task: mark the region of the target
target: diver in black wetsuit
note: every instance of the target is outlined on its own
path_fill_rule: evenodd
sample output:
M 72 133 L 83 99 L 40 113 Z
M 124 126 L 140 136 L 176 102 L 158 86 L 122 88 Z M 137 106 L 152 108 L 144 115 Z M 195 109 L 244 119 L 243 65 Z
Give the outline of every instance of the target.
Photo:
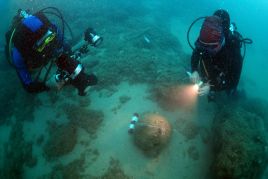
M 242 70 L 243 60 L 241 53 L 241 49 L 242 45 L 241 36 L 236 30 L 230 29 L 230 18 L 228 13 L 224 10 L 217 10 L 212 16 L 206 17 L 201 29 L 200 34 L 195 44 L 195 48 L 192 54 L 191 61 L 192 74 L 191 75 L 191 80 L 196 83 L 202 80 L 205 84 L 199 88 L 199 94 L 204 95 L 208 94 L 210 97 L 214 98 L 214 92 L 219 91 L 225 90 L 229 94 L 235 94 L 237 89 L 238 84 L 240 79 L 240 75 Z
M 62 31 L 46 17 L 42 10 L 34 14 L 31 14 L 26 11 L 19 10 L 17 16 L 14 17 L 12 25 L 10 29 L 6 34 L 6 39 L 7 43 L 6 48 L 6 53 L 9 58 L 10 56 L 10 62 L 16 70 L 25 90 L 30 93 L 37 93 L 49 90 L 50 88 L 47 83 L 47 80 L 39 80 L 40 73 L 49 63 L 56 64 L 58 68 L 57 72 L 54 76 L 53 79 L 57 85 L 71 84 L 77 89 L 80 96 L 84 96 L 88 87 L 97 84 L 97 77 L 93 74 L 86 74 L 83 66 L 77 59 L 71 50 L 71 48 L 64 40 L 64 35 Z M 103 39 L 93 33 L 91 28 L 88 28 L 85 33 L 85 41 L 89 44 L 94 46 Z M 37 70 L 39 71 L 37 78 L 33 79 L 33 72 Z M 59 12 L 56 8 L 44 8 L 51 10 L 55 9 Z M 62 18 L 63 24 L 65 22 Z M 50 15 L 51 11 L 49 11 Z

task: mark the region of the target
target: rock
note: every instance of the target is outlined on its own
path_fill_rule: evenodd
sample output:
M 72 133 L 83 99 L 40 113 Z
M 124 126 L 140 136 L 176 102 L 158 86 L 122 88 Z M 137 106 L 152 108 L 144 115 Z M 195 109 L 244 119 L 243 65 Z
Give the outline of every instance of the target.
M 60 157 L 69 153 L 73 150 L 77 142 L 77 128 L 70 123 L 61 125 L 54 124 L 50 125 L 54 127 L 50 127 L 50 136 L 44 147 L 44 153 L 47 160 L 50 160 Z
M 23 122 L 17 120 L 15 124 L 12 127 L 11 134 L 10 132 L 9 142 L 5 144 L 4 149 L 4 158 L 1 159 L 4 167 L 2 173 L 0 173 L 1 178 L 23 178 L 23 174 L 25 165 L 29 167 L 33 167 L 37 164 L 37 160 L 32 154 L 32 142 L 26 142 L 24 138 L 23 127 Z
M 200 129 L 200 135 L 204 144 L 209 144 L 211 141 L 211 137 L 212 139 L 210 132 L 207 128 L 203 127 L 201 128 Z
M 194 160 L 198 160 L 199 158 L 199 154 L 197 148 L 194 146 L 190 146 L 187 151 L 188 154 L 190 158 Z
M 215 157 L 212 166 L 213 178 L 222 179 L 228 178 L 229 179 L 256 179 L 260 178 L 267 164 L 268 158 L 267 153 L 265 150 L 265 146 L 267 146 L 267 139 L 263 130 L 262 121 L 268 119 L 264 119 L 257 115 L 246 110 L 242 108 L 243 104 L 233 106 L 231 105 L 222 107 L 215 117 L 213 127 L 213 148 Z
M 79 127 L 83 129 L 87 132 L 92 135 L 95 135 L 97 131 L 101 125 L 102 121 L 103 121 L 104 115 L 102 111 L 93 110 L 82 107 L 75 105 L 69 105 L 63 106 L 69 120 L 73 126 Z
M 81 179 L 83 175 L 81 174 L 84 170 L 84 166 L 85 162 L 84 158 L 79 158 L 81 159 L 77 159 L 65 165 L 61 164 L 56 165 L 49 174 L 41 176 L 40 179 L 57 179 L 55 178 L 64 179 Z
M 87 64 L 87 68 L 90 69 L 91 69 L 98 65 L 99 63 L 99 61 L 97 60 L 92 60 L 94 61 L 89 61 Z
M 110 163 L 110 165 L 106 172 L 101 176 L 100 177 L 88 176 L 87 178 L 97 179 L 101 178 L 102 179 L 128 179 L 133 178 L 128 176 L 127 176 L 121 167 L 120 162 L 118 160 L 111 158 Z
M 29 166 L 27 167 L 32 168 L 36 166 L 38 161 L 36 157 L 32 157 L 28 159 L 25 164 L 27 165 L 25 166 Z
M 136 125 L 136 128 L 134 134 L 134 139 L 135 143 L 147 156 L 151 156 L 153 157 L 157 156 L 164 147 L 168 142 L 170 138 L 171 134 L 171 127 L 166 118 L 156 113 L 146 113 L 148 114 L 144 114 Z
M 36 143 L 38 146 L 39 146 L 43 144 L 44 140 L 44 135 L 41 135 L 37 138 Z
M 200 133 L 200 128 L 197 123 L 197 122 L 192 119 L 194 117 L 190 116 L 186 115 L 187 116 L 182 115 L 177 119 L 176 120 L 175 125 L 175 129 L 187 139 L 185 140 L 190 140 L 195 139 L 198 134 Z
M 132 97 L 126 96 L 120 96 L 119 101 L 120 101 L 120 105 L 121 103 L 122 105 L 128 102 L 131 98 Z

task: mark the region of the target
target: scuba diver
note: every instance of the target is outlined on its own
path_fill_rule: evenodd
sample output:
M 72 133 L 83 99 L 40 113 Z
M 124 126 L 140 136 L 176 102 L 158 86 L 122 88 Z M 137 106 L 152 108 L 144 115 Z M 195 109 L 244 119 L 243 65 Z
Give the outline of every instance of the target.
M 253 42 L 249 39 L 243 39 L 239 32 L 238 33 L 234 23 L 231 24 L 229 15 L 227 11 L 221 9 L 214 12 L 213 16 L 203 17 L 197 19 L 205 18 L 201 28 L 199 36 L 195 43 L 195 49 L 190 45 L 193 49 L 193 52 L 191 58 L 191 71 L 190 78 L 192 82 L 196 84 L 200 84 L 198 92 L 200 96 L 204 95 L 208 95 L 208 100 L 213 100 L 215 97 L 215 91 L 226 91 L 228 95 L 235 95 L 237 91 L 237 87 L 239 82 L 242 69 L 244 56 L 241 55 L 241 48 L 244 43 L 244 49 L 246 43 L 250 44 Z M 189 29 L 191 28 L 192 24 Z M 189 43 L 189 37 L 188 40 Z M 245 56 L 245 50 L 244 53 Z
M 19 10 L 17 15 L 14 18 L 10 29 L 6 34 L 6 54 L 9 61 L 16 71 L 25 90 L 30 93 L 38 93 L 49 90 L 54 87 L 58 89 L 67 84 L 70 84 L 76 88 L 80 96 L 85 96 L 88 88 L 89 87 L 97 84 L 97 77 L 93 74 L 87 74 L 82 64 L 78 60 L 81 53 L 87 53 L 87 45 L 95 46 L 102 41 L 102 38 L 95 34 L 95 32 L 90 28 L 86 29 L 84 38 L 85 44 L 76 52 L 72 52 L 71 46 L 66 43 L 64 37 L 64 27 L 66 23 L 58 9 L 53 7 L 49 7 L 41 10 L 36 13 L 32 14 L 28 11 Z M 50 21 L 45 13 L 54 15 L 60 18 L 62 25 L 61 29 Z M 56 64 L 57 68 L 56 74 L 48 81 L 48 75 L 52 68 L 52 64 Z M 40 79 L 41 74 L 43 69 L 47 70 L 44 76 L 44 80 Z M 49 83 L 49 81 L 53 81 L 54 83 Z M 34 74 L 36 75 L 34 79 Z

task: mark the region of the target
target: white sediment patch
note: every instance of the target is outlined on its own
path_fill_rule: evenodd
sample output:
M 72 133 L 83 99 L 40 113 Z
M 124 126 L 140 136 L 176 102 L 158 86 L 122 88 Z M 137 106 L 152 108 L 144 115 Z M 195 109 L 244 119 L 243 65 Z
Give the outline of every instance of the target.
M 81 157 L 85 153 L 85 168 L 84 175 L 88 174 L 96 176 L 102 176 L 109 167 L 111 158 L 119 160 L 121 167 L 126 175 L 135 178 L 194 178 L 206 178 L 206 174 L 209 169 L 209 147 L 203 143 L 202 138 L 198 134 L 194 139 L 188 140 L 182 134 L 175 130 L 175 120 L 182 115 L 190 112 L 181 110 L 174 112 L 167 112 L 160 108 L 155 102 L 148 99 L 148 86 L 145 84 L 138 84 L 132 85 L 124 82 L 114 88 L 112 92 L 105 89 L 98 91 L 91 91 L 87 97 L 92 102 L 88 108 L 96 110 L 101 110 L 104 114 L 104 119 L 101 126 L 98 130 L 95 139 L 92 139 L 88 133 L 82 129 L 79 129 L 78 136 L 78 142 L 72 152 L 49 163 L 44 159 L 42 146 L 33 145 L 33 155 L 38 157 L 38 163 L 33 169 L 27 167 L 25 176 L 29 178 L 37 178 L 41 175 L 48 174 L 57 163 L 66 164 Z M 146 112 L 157 112 L 166 117 L 169 121 L 173 128 L 172 136 L 170 142 L 165 149 L 161 152 L 159 156 L 155 158 L 148 158 L 143 154 L 141 150 L 136 147 L 133 141 L 133 136 L 128 133 L 128 127 L 133 113 L 138 113 L 141 115 Z M 43 108 L 38 108 L 35 114 L 36 120 L 31 124 L 25 124 L 24 128 L 30 132 L 24 137 L 30 141 L 31 135 L 35 138 L 42 134 L 45 136 L 45 141 L 48 137 L 47 126 L 45 120 L 51 118 L 55 118 L 56 112 L 53 106 L 47 106 Z M 189 156 L 187 152 L 190 146 L 194 146 L 198 152 L 199 156 L 199 160 L 194 160 Z M 96 159 L 92 160 L 92 150 L 98 151 Z M 66 122 L 64 118 L 58 118 L 56 122 Z M 123 95 L 128 100 L 119 102 Z M 199 118 L 207 117 L 206 113 Z M 55 111 L 50 114 L 49 111 Z M 190 113 L 196 112 L 192 110 Z M 198 118 L 192 120 L 200 119 Z
M 136 112 L 140 114 L 147 112 L 157 112 L 167 117 L 172 125 L 178 116 L 182 115 L 183 111 L 171 112 L 164 111 L 158 107 L 159 106 L 147 98 L 148 94 L 148 85 L 130 85 L 127 83 L 123 83 L 116 88 L 119 90 L 109 97 L 101 97 L 95 92 L 91 94 L 91 97 L 94 108 L 103 110 L 105 118 L 103 126 L 98 134 L 98 138 L 92 143 L 92 146 L 96 147 L 100 154 L 96 162 L 86 168 L 86 172 L 93 173 L 97 176 L 101 176 L 107 169 L 109 166 L 109 162 L 111 157 L 119 160 L 122 168 L 126 174 L 134 178 L 198 178 L 201 176 L 205 176 L 209 168 L 208 163 L 209 163 L 206 157 L 209 153 L 206 146 L 199 135 L 194 139 L 190 141 L 186 141 L 184 136 L 177 132 L 173 132 L 171 140 L 166 149 L 163 150 L 157 158 L 147 158 L 134 144 L 132 135 L 128 134 L 128 128 L 132 115 Z M 194 161 L 187 155 L 187 151 L 190 145 L 194 145 L 197 149 L 200 157 L 199 160 Z M 111 110 L 118 105 L 119 97 L 125 95 L 129 96 L 131 99 L 119 109 L 115 111 Z

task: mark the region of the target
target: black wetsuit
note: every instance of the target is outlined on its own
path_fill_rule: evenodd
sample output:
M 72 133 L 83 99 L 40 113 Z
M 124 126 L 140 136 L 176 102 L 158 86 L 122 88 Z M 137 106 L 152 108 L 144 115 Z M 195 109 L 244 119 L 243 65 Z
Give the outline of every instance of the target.
M 225 44 L 219 52 L 215 55 L 211 55 L 204 51 L 197 48 L 194 49 L 191 59 L 191 64 L 192 72 L 197 71 L 200 75 L 201 79 L 205 82 L 209 82 L 212 91 L 218 91 L 225 90 L 229 91 L 232 90 L 236 90 L 237 85 L 238 85 L 242 68 L 243 60 L 241 53 L 241 44 L 240 37 L 241 37 L 239 33 L 235 31 L 233 34 L 228 30 L 225 34 Z

